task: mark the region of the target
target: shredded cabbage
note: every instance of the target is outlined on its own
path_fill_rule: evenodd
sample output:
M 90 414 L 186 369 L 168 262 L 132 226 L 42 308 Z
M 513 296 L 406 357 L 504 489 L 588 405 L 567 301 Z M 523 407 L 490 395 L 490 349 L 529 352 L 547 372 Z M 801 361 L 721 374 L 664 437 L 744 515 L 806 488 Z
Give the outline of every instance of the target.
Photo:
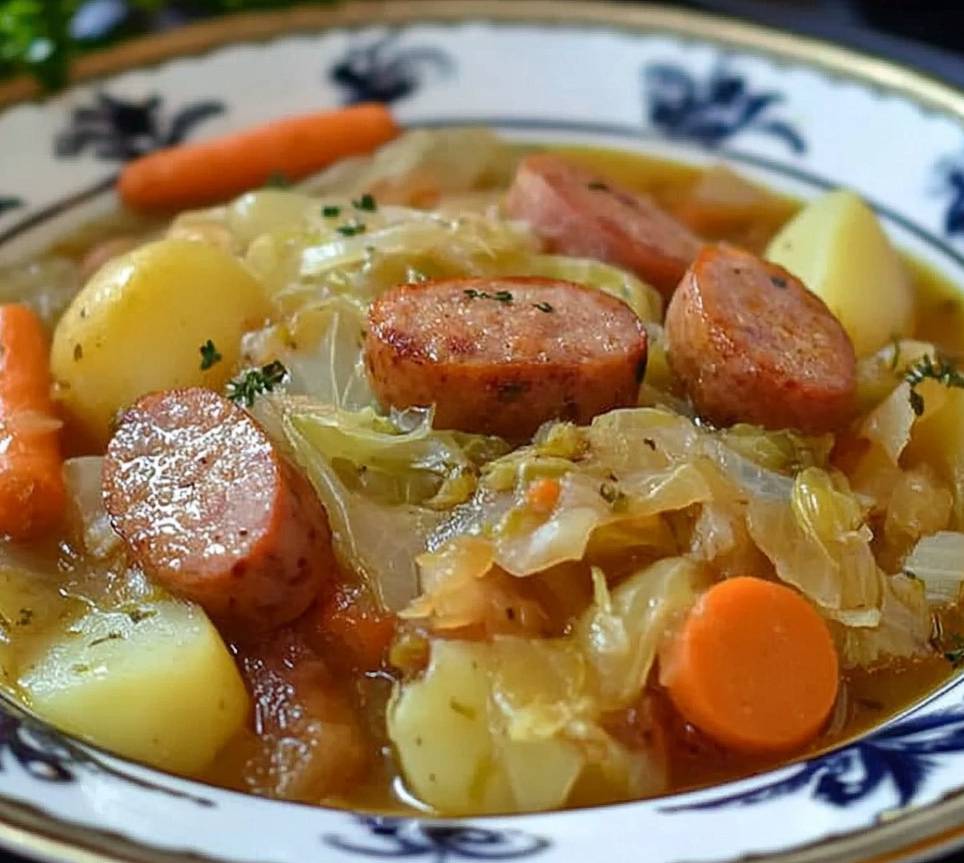
M 907 558 L 904 565 L 905 572 L 917 579 L 924 585 L 924 594 L 929 604 L 935 606 L 957 602 L 961 597 L 961 587 L 964 582 L 964 533 L 953 531 L 942 531 L 921 539 Z

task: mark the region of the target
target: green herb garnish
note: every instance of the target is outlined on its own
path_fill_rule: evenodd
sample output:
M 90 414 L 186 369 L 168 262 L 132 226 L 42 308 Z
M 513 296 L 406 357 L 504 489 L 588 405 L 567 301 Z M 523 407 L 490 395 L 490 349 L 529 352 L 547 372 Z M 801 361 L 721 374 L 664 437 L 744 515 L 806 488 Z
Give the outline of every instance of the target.
M 266 178 L 264 185 L 265 188 L 275 188 L 282 189 L 289 188 L 292 184 L 291 180 L 282 172 L 273 172 Z
M 628 506 L 628 497 L 612 483 L 605 482 L 600 485 L 599 492 L 600 496 L 617 512 L 625 511 Z
M 96 639 L 89 643 L 88 647 L 93 647 L 114 640 L 120 640 L 124 638 L 121 632 L 113 631 L 104 636 Z
M 246 370 L 243 374 L 229 382 L 227 386 L 227 397 L 237 404 L 251 407 L 257 395 L 271 391 L 283 382 L 288 373 L 287 369 L 282 362 L 276 360 L 259 368 Z
M 936 359 L 929 355 L 925 356 L 907 368 L 904 374 L 904 380 L 911 385 L 909 400 L 914 413 L 918 416 L 922 415 L 925 407 L 923 397 L 916 391 L 916 387 L 925 380 L 932 379 L 947 387 L 964 388 L 964 373 L 960 372 L 954 364 L 939 355 Z
M 545 313 L 550 313 L 554 312 L 554 308 L 547 302 L 533 303 L 533 307 Z
M 899 337 L 895 335 L 892 339 L 893 354 L 889 366 L 890 370 L 896 372 L 900 364 L 901 352 L 901 343 Z
M 368 212 L 375 212 L 377 209 L 377 203 L 374 197 L 368 193 L 364 193 L 359 200 L 352 200 L 352 206 L 356 209 Z
M 344 236 L 349 237 L 357 235 L 365 232 L 366 228 L 365 224 L 357 221 L 358 220 L 353 220 L 345 224 L 337 227 L 336 231 Z
M 953 667 L 958 668 L 964 661 L 964 637 L 958 634 L 954 634 L 950 640 L 950 646 L 944 649 L 943 656 Z
M 467 289 L 462 292 L 470 299 L 488 299 L 497 301 L 506 304 L 512 304 L 514 297 L 509 291 L 501 290 L 494 293 L 490 293 L 473 289 Z
M 201 356 L 200 370 L 204 371 L 209 369 L 222 360 L 222 355 L 218 351 L 212 340 L 208 339 L 199 349 Z
M 340 215 L 341 211 L 341 207 L 333 205 L 327 205 L 322 208 L 322 215 L 326 218 L 334 218 Z

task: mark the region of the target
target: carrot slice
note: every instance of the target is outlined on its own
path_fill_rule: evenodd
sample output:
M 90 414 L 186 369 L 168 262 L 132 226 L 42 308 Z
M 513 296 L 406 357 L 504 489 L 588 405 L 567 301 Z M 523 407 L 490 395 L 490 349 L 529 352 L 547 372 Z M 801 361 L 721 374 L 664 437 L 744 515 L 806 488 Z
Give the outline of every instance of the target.
M 280 174 L 291 180 L 300 179 L 347 156 L 367 153 L 396 136 L 399 129 L 388 109 L 378 103 L 364 103 L 339 110 L 289 117 L 229 135 L 154 152 L 131 162 L 121 172 L 118 187 L 123 202 L 134 209 L 172 209 L 220 201 L 262 185 L 273 175 Z
M 816 737 L 834 705 L 839 683 L 837 655 L 828 627 L 812 606 L 792 588 L 758 578 L 740 577 L 718 582 L 704 594 L 688 616 L 663 665 L 661 678 L 680 714 L 710 737 L 733 749 L 752 753 L 779 752 L 799 747 Z
M 553 478 L 544 478 L 531 481 L 526 490 L 526 503 L 535 513 L 546 515 L 553 511 L 559 499 L 561 488 L 559 481 Z
M 376 671 L 384 664 L 396 631 L 397 617 L 391 613 L 380 609 L 372 598 L 364 592 L 343 584 L 329 600 L 308 614 L 305 621 L 311 640 L 318 642 L 319 649 L 342 664 L 355 670 Z
M 61 517 L 66 502 L 59 442 L 59 424 L 50 399 L 49 347 L 43 325 L 34 312 L 23 304 L 0 305 L 0 421 L 3 444 L 0 448 L 0 533 L 18 539 L 34 536 L 53 524 Z

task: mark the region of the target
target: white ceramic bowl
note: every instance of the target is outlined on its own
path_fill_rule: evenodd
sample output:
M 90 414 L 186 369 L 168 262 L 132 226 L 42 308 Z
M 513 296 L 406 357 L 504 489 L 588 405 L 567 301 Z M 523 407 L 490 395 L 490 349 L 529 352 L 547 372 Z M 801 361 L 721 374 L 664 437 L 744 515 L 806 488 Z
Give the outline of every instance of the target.
M 805 197 L 836 186 L 851 186 L 871 201 L 899 245 L 964 285 L 964 96 L 906 70 L 826 45 L 717 19 L 645 6 L 529 0 L 506 3 L 465 0 L 397 1 L 240 17 L 127 48 L 86 64 L 89 70 L 123 69 L 40 103 L 18 103 L 0 113 L 0 261 L 22 258 L 68 228 L 116 206 L 111 184 L 123 159 L 184 139 L 202 137 L 290 113 L 373 97 L 391 102 L 398 118 L 409 127 L 483 123 L 516 138 L 593 142 L 700 163 L 723 160 L 775 187 Z M 722 861 L 767 854 L 795 861 L 925 857 L 964 839 L 964 685 L 955 680 L 870 735 L 813 759 L 729 785 L 665 798 L 580 811 L 442 822 L 380 818 L 258 799 L 171 777 L 128 763 L 58 734 L 6 706 L 0 714 L 0 843 L 41 857 L 74 860 L 189 860 L 356 863 L 365 859 L 435 861 L 534 859 L 540 863 Z

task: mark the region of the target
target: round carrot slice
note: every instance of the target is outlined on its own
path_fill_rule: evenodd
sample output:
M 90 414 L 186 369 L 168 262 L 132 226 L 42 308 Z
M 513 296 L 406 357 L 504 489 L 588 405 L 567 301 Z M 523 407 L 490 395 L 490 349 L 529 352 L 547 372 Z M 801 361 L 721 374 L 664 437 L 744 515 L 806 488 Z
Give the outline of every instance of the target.
M 707 735 L 734 750 L 756 753 L 784 751 L 802 746 L 817 735 L 833 707 L 839 683 L 837 654 L 827 625 L 809 603 L 791 588 L 758 578 L 740 577 L 719 582 L 704 594 L 688 616 L 663 665 L 662 680 L 681 715 Z

